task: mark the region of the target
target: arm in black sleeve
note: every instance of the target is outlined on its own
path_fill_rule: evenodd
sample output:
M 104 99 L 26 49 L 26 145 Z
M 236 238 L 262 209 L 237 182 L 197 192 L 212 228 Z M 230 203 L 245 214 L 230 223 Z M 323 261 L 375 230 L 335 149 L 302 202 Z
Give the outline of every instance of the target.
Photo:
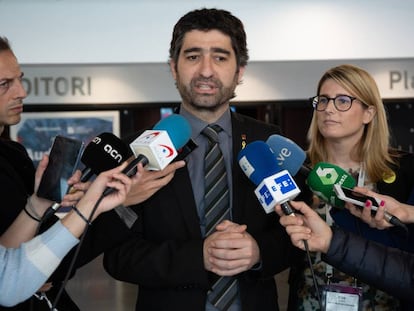
M 323 260 L 339 269 L 345 273 L 356 277 L 362 281 L 376 287 L 397 297 L 405 300 L 414 301 L 414 255 L 400 250 L 388 247 L 363 238 L 348 232 L 345 232 L 337 228 L 333 228 L 333 237 L 327 254 L 323 256 Z

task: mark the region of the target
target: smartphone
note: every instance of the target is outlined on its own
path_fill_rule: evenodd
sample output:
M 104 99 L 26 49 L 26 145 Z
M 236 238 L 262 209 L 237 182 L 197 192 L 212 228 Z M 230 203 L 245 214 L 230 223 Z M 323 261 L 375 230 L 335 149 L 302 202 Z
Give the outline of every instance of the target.
M 379 206 L 379 200 L 371 196 L 367 196 L 357 192 L 353 191 L 352 189 L 341 186 L 339 184 L 335 184 L 334 186 L 334 190 L 338 198 L 344 201 L 352 203 L 360 209 L 364 207 L 366 201 L 369 200 L 372 202 L 371 213 L 374 217 Z
M 60 203 L 63 197 L 66 193 L 68 189 L 67 181 L 73 174 L 78 165 L 83 148 L 84 145 L 82 141 L 58 135 L 54 139 L 49 156 L 49 161 L 41 180 L 37 192 L 38 196 L 55 202 Z

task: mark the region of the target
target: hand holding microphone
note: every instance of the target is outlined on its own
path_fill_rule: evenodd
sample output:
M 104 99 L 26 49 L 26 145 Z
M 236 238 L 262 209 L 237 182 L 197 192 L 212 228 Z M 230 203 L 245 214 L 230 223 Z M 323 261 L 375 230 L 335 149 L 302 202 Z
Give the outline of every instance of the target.
M 357 185 L 355 180 L 348 172 L 337 166 L 329 163 L 319 162 L 310 173 L 307 179 L 308 186 L 322 200 L 338 208 L 345 208 L 345 202 L 349 202 L 355 205 L 356 208 L 362 209 L 362 208 L 369 199 L 372 204 L 371 211 L 373 212 L 371 216 L 376 216 L 375 213 L 379 207 L 379 203 L 375 197 L 379 195 L 375 193 L 372 197 L 358 195 L 351 189 Z M 383 215 L 386 221 L 407 231 L 407 227 L 395 216 L 384 210 Z M 373 219 L 369 219 L 365 216 L 362 220 L 371 225 Z M 360 215 L 354 212 L 353 214 L 359 217 Z M 381 216 L 379 215 L 377 219 Z
M 119 138 L 112 133 L 104 132 L 92 139 L 90 143 L 86 147 L 81 157 L 81 161 L 85 167 L 82 171 L 82 174 L 79 182 L 84 183 L 90 180 L 94 176 L 100 174 L 101 172 L 109 170 L 116 167 L 133 155 L 132 150 Z M 79 190 L 73 186 L 68 190 L 68 194 L 71 194 Z M 82 191 L 87 189 L 78 189 Z
M 240 166 L 245 174 L 257 185 L 257 180 L 263 179 L 255 190 L 255 193 L 267 214 L 276 209 L 283 213 L 287 218 L 291 218 L 291 221 L 297 221 L 293 210 L 289 204 L 296 204 L 292 201 L 300 192 L 300 191 L 289 171 L 285 167 L 289 168 L 295 175 L 302 167 L 305 159 L 304 152 L 299 148 L 279 135 L 275 135 L 270 141 L 272 148 L 267 144 L 263 142 L 255 142 L 246 146 L 239 154 L 238 158 Z M 306 250 L 309 263 L 312 268 L 308 247 L 307 240 L 300 239 L 301 248 Z M 315 276 L 312 270 L 312 274 L 319 303 L 321 301 Z M 252 176 L 258 176 L 253 179 Z M 308 173 L 306 168 L 305 173 Z
M 92 176 L 97 175 L 102 172 L 109 170 L 119 165 L 133 155 L 133 154 L 129 147 L 119 138 L 112 133 L 104 132 L 92 139 L 92 140 L 86 147 L 82 155 L 81 160 L 85 167 L 82 172 L 81 182 L 85 182 L 92 178 Z
M 272 135 L 268 138 L 267 142 L 275 154 L 280 168 L 285 170 L 295 176 L 299 172 L 306 177 L 310 174 L 310 169 L 304 165 L 304 163 L 306 156 L 305 152 L 295 143 L 289 139 L 279 135 Z M 306 238 L 299 235 L 294 244 L 295 245 L 306 251 L 307 258 L 311 272 L 315 289 L 319 304 L 322 310 L 321 299 L 315 274 L 312 267 L 312 261 L 310 256 L 308 242 Z M 291 201 L 288 203 L 286 202 L 280 205 L 280 210 L 278 206 L 274 209 L 277 211 L 282 211 L 284 215 L 281 219 L 281 224 L 286 221 L 287 223 L 291 222 L 296 223 L 297 221 L 301 222 L 303 218 L 297 218 L 291 206 L 297 207 L 298 202 Z M 308 206 L 305 203 L 301 202 L 304 206 Z
M 330 228 L 322 218 L 310 207 L 305 203 L 292 201 L 291 204 L 293 208 L 299 212 L 296 217 L 292 217 L 285 215 L 280 206 L 276 206 L 275 211 L 280 217 L 280 224 L 286 228 L 286 231 L 290 237 L 293 245 L 303 250 L 315 251 L 326 252 L 328 250 L 332 236 L 332 232 Z
M 131 156 L 132 152 L 128 146 L 120 139 L 111 133 L 104 132 L 93 138 L 91 142 L 85 147 L 81 157 L 81 161 L 85 167 L 82 171 L 79 181 L 84 184 L 93 177 L 93 176 L 116 167 Z M 76 200 L 80 199 L 79 193 L 75 195 L 75 192 L 79 190 L 86 191 L 89 184 L 85 185 L 77 185 L 78 188 L 72 186 L 68 189 L 67 194 L 64 199 L 67 200 Z M 52 215 L 62 206 L 60 202 L 56 202 L 45 212 L 41 220 L 44 221 Z M 75 178 L 80 176 L 73 176 L 69 181 L 72 183 Z M 74 174 L 78 175 L 79 173 Z

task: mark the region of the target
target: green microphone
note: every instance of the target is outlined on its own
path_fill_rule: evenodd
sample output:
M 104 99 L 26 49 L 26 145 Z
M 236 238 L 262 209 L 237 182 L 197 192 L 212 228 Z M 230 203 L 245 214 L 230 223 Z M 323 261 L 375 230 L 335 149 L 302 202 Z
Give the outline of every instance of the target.
M 321 162 L 316 164 L 314 168 L 310 172 L 307 178 L 307 184 L 313 193 L 319 197 L 320 199 L 329 204 L 338 208 L 344 208 L 346 202 L 338 198 L 334 190 L 334 184 L 338 184 L 345 187 L 353 189 L 356 185 L 356 181 L 348 172 L 336 165 L 324 162 Z

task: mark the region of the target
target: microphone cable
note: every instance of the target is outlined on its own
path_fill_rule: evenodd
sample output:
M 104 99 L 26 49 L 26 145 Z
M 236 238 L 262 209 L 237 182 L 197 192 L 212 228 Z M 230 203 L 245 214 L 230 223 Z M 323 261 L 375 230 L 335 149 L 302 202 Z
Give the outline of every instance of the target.
M 53 304 L 51 310 L 53 311 L 57 311 L 56 306 L 70 277 L 70 276 L 75 265 L 76 260 L 78 256 L 85 237 L 87 233 L 88 229 L 92 222 L 93 217 L 99 205 L 103 199 L 105 197 L 114 191 L 114 188 L 106 188 L 97 201 L 94 206 L 88 218 L 83 217 L 78 210 L 74 207 L 71 208 L 85 221 L 87 225 L 79 240 L 79 244 L 77 246 L 66 275 L 60 287 Z M 139 156 L 132 160 L 121 172 L 129 177 L 131 177 L 137 173 L 137 169 L 136 167 L 138 163 L 146 164 L 148 160 L 143 156 Z
M 316 279 L 316 276 L 314 271 L 312 262 L 309 249 L 307 240 L 303 240 L 304 245 L 307 258 L 309 267 L 310 269 L 317 298 L 319 304 L 320 310 L 324 310 L 322 308 L 322 303 L 319 290 L 319 286 Z
M 55 214 L 55 212 L 59 210 L 61 206 L 60 203 L 54 202 L 45 212 L 41 218 L 40 219 L 38 223 L 35 235 L 36 236 L 39 234 L 42 227 L 46 221 L 47 219 L 48 221 L 50 217 Z
M 324 310 L 322 308 L 322 303 L 319 290 L 319 286 L 317 282 L 315 273 L 313 267 L 312 261 L 307 240 L 301 240 L 303 241 L 307 259 L 308 263 L 311 273 L 315 290 L 320 310 Z M 292 208 L 289 204 L 290 203 L 286 202 L 281 204 L 281 208 L 284 214 L 288 216 L 291 216 L 296 217 L 294 212 Z
M 94 206 L 88 218 L 86 223 L 87 224 L 85 229 L 80 238 L 74 254 L 65 277 L 61 285 L 53 303 L 50 309 L 50 310 L 55 311 L 59 311 L 55 308 L 64 290 L 72 272 L 74 267 L 82 245 L 85 237 L 87 233 L 89 227 L 92 221 L 94 215 L 100 203 L 105 196 L 105 195 L 102 194 L 97 201 Z

